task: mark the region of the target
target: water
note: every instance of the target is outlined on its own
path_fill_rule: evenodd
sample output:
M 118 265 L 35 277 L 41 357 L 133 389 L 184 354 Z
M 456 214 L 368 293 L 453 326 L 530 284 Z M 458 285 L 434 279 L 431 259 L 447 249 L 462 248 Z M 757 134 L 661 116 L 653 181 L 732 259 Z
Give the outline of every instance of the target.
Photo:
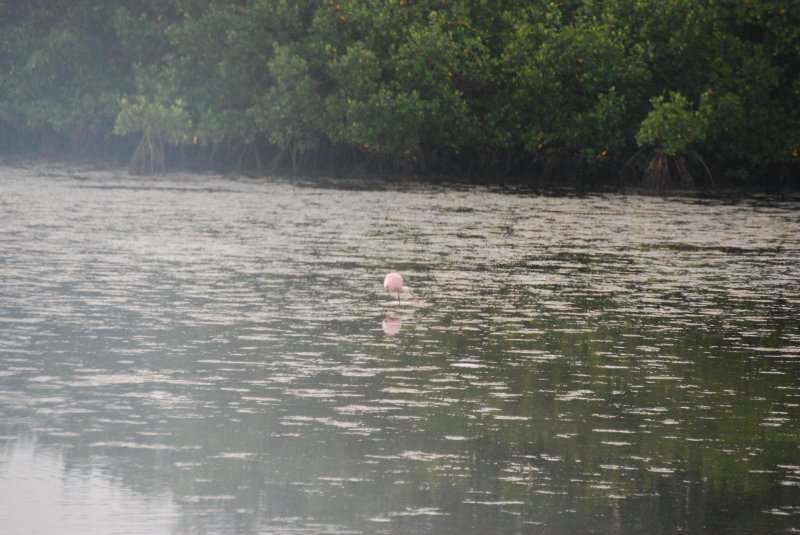
M 800 530 L 800 201 L 759 196 L 731 199 L 513 195 L 488 188 L 296 183 L 213 176 L 134 178 L 110 172 L 38 166 L 0 169 L 0 521 L 7 534 L 229 534 L 783 533 Z M 416 297 L 388 297 L 380 284 L 389 269 L 410 276 Z

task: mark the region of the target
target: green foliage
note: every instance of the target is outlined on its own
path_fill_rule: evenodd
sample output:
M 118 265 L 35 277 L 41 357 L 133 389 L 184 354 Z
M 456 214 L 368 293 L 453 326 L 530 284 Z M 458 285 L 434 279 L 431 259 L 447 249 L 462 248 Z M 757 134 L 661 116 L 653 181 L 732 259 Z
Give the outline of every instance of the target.
M 151 100 L 143 96 L 138 96 L 133 102 L 123 98 L 120 103 L 120 110 L 114 126 L 114 133 L 118 135 L 141 133 L 140 141 L 129 165 L 130 171 L 134 173 L 151 173 L 164 171 L 165 163 L 165 143 L 176 144 L 187 141 L 190 137 L 192 126 L 191 118 L 184 108 L 184 103 L 179 99 L 169 104 Z
M 419 149 L 420 133 L 425 116 L 424 107 L 417 92 L 413 91 L 408 93 L 396 91 L 388 88 L 381 88 L 365 101 L 353 101 L 348 112 L 349 125 L 347 131 L 347 139 L 354 144 L 360 145 L 363 149 L 385 155 L 402 158 L 411 156 Z
M 543 173 L 570 181 L 552 169 L 580 169 L 590 173 L 622 170 L 640 146 L 668 158 L 695 152 L 719 172 L 763 178 L 769 173 L 791 178 L 800 175 L 800 13 L 790 1 L 720 2 L 617 0 L 531 0 L 204 0 L 153 2 L 75 0 L 68 3 L 1 3 L 0 28 L 0 132 L 22 131 L 50 139 L 67 138 L 73 147 L 87 146 L 89 138 L 108 144 L 109 134 L 138 132 L 163 142 L 184 142 L 191 136 L 197 157 L 241 162 L 245 151 L 259 168 L 262 154 L 278 160 L 290 151 L 295 171 L 307 161 L 328 161 L 328 169 L 354 169 L 370 157 L 416 170 L 477 169 L 482 172 Z
M 280 148 L 279 158 L 289 148 L 292 152 L 292 169 L 296 172 L 298 164 L 298 151 L 301 158 L 307 149 L 317 147 L 323 140 L 322 132 L 325 123 L 323 102 L 318 89 L 318 83 L 310 75 L 308 62 L 298 54 L 292 53 L 288 46 L 274 44 L 275 55 L 267 62 L 267 70 L 271 79 L 271 85 L 256 104 L 248 109 L 248 116 L 252 119 L 254 129 Z
M 114 34 L 105 24 L 104 17 L 113 6 L 101 6 L 94 10 L 94 2 L 77 1 L 63 6 L 33 5 L 23 8 L 6 5 L 0 26 L 0 122 L 20 129 L 40 132 L 43 138 L 54 132 L 60 132 L 68 139 L 70 151 L 81 152 L 86 149 L 89 137 L 105 137 L 112 127 L 118 98 L 118 84 L 127 79 L 126 65 L 109 52 L 114 50 Z
M 256 106 L 250 109 L 257 130 L 266 134 L 271 142 L 281 147 L 296 143 L 304 147 L 313 147 L 319 143 L 319 133 L 323 125 L 323 109 L 316 81 L 310 76 L 307 62 L 299 55 L 291 53 L 288 47 L 276 45 L 274 57 L 266 65 L 272 79 L 272 84 Z
M 470 90 L 472 78 L 484 72 L 489 61 L 487 52 L 480 35 L 472 30 L 469 14 L 462 8 L 455 6 L 448 11 L 431 11 L 426 18 L 411 24 L 405 37 L 398 47 L 392 62 L 396 79 L 408 91 L 418 94 L 424 110 L 425 117 L 421 132 L 423 142 L 430 147 L 443 147 L 456 148 L 461 144 L 479 143 L 479 121 L 471 109 L 465 92 Z
M 703 141 L 706 135 L 708 121 L 704 112 L 692 109 L 688 99 L 678 92 L 670 92 L 668 101 L 662 96 L 651 98 L 652 110 L 642 122 L 635 139 L 640 146 L 653 146 L 658 154 L 673 156 L 686 154 L 691 146 Z
M 367 98 L 377 90 L 379 81 L 381 77 L 381 64 L 376 53 L 371 50 L 362 42 L 357 42 L 347 48 L 346 53 L 339 57 L 333 58 L 328 68 L 331 79 L 336 83 L 338 96 L 344 99 L 357 99 L 362 100 Z
M 120 102 L 120 109 L 114 125 L 114 134 L 123 135 L 138 133 L 164 140 L 172 144 L 176 144 L 187 141 L 191 137 L 192 127 L 192 121 L 185 109 L 184 103 L 179 99 L 167 104 L 152 101 L 142 96 L 138 96 L 133 101 L 123 98 Z
M 505 107 L 507 115 L 500 121 L 513 127 L 528 150 L 551 154 L 570 154 L 588 162 L 604 157 L 610 152 L 622 150 L 630 138 L 633 118 L 628 110 L 640 100 L 649 76 L 643 61 L 643 46 L 629 42 L 629 29 L 611 15 L 599 17 L 576 8 L 574 21 L 564 25 L 564 13 L 553 4 L 527 9 L 523 18 L 515 23 L 515 32 L 504 51 L 503 64 L 509 82 L 503 98 L 512 105 Z

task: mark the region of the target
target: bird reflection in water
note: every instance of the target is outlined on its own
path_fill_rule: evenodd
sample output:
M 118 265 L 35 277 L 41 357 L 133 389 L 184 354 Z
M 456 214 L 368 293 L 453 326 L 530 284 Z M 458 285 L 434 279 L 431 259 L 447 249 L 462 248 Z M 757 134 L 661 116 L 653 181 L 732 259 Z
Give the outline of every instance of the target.
M 393 336 L 397 335 L 400 331 L 403 323 L 401 318 L 397 317 L 390 317 L 385 318 L 382 323 L 382 327 L 384 332 L 387 336 Z
M 400 329 L 403 325 L 403 319 L 390 316 L 383 319 L 383 333 L 388 336 L 394 336 L 400 332 Z

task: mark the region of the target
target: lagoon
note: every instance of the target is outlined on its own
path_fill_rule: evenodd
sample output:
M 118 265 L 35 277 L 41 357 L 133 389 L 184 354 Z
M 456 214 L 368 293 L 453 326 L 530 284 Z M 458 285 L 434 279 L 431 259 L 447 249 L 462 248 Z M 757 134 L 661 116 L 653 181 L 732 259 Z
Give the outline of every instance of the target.
M 175 174 L 146 178 L 77 166 L 0 165 L 0 523 L 5 533 L 338 534 L 779 533 L 800 528 L 800 198 L 759 195 L 690 195 L 659 197 L 612 194 L 544 194 L 489 187 L 358 180 L 268 180 L 230 176 Z M 388 270 L 410 277 L 417 299 L 390 297 L 381 286 Z

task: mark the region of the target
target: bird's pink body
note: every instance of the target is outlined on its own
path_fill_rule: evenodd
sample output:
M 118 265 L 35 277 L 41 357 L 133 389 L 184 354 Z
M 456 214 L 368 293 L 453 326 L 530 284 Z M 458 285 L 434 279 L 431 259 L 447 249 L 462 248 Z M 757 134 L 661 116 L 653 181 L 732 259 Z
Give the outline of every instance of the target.
M 404 282 L 402 276 L 397 273 L 393 272 L 386 275 L 384 279 L 384 287 L 387 292 L 397 292 L 399 299 L 399 295 L 403 288 Z
M 388 293 L 397 292 L 398 304 L 400 301 L 400 293 L 405 292 L 409 293 L 416 303 L 420 302 L 410 287 L 405 285 L 405 281 L 401 275 L 395 272 L 391 272 L 386 275 L 384 279 L 384 288 Z
M 387 292 L 397 292 L 397 300 L 400 301 L 400 293 L 403 289 L 403 277 L 398 273 L 391 272 L 383 278 L 383 286 Z

